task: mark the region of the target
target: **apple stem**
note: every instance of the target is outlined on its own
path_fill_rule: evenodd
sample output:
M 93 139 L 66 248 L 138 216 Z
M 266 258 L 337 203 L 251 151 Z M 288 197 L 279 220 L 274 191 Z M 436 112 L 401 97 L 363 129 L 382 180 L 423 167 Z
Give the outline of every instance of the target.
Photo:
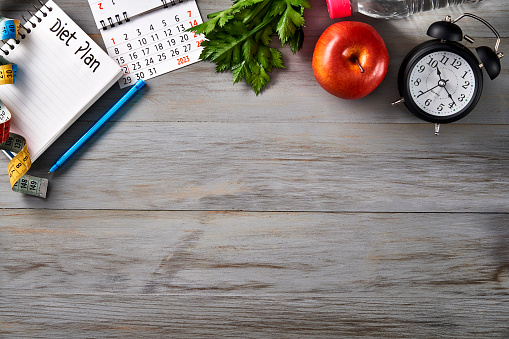
M 359 60 L 356 58 L 355 57 L 355 62 L 356 62 L 362 74 L 363 73 L 365 72 L 365 71 L 361 65 L 360 64 Z

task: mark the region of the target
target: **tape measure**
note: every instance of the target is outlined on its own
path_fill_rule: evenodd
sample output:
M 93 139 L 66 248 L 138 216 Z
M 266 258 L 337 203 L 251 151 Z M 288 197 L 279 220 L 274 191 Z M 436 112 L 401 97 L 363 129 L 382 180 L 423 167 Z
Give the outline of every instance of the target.
M 17 69 L 17 65 L 13 64 L 3 64 L 5 65 L 0 65 L 0 85 L 9 84 L 14 84 L 15 82 L 15 78 Z
M 2 17 L 0 17 L 0 40 L 5 40 L 14 39 L 18 44 L 19 42 L 18 37 L 20 24 L 19 20 L 15 20 Z M 14 84 L 17 69 L 17 65 L 12 64 L 2 57 L 0 57 L 0 85 L 7 84 Z M 8 41 L 6 44 L 12 49 L 13 47 Z
M 3 17 L 0 16 L 0 40 L 17 39 L 18 39 L 18 35 L 20 24 L 20 20 L 11 19 Z
M 10 132 L 11 113 L 0 100 L 0 149 L 17 154 L 9 161 L 7 168 L 10 181 L 13 191 L 45 198 L 47 193 L 48 179 L 36 177 L 29 175 L 25 175 L 32 165 L 25 138 L 17 134 Z

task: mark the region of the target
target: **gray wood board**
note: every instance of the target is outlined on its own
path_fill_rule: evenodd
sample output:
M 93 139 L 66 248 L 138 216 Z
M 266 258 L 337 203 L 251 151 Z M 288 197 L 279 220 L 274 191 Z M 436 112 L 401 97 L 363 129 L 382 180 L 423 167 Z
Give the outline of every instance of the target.
M 508 135 L 506 125 L 468 125 L 458 124 L 443 126 L 441 136 L 434 136 L 432 124 L 397 125 L 393 124 L 268 123 L 145 123 L 142 129 L 138 123 L 112 124 L 100 137 L 51 178 L 49 195 L 45 200 L 12 193 L 0 205 L 5 208 L 196 210 L 260 210 L 416 212 L 508 212 L 507 200 L 509 159 L 507 153 Z M 71 131 L 49 151 L 54 154 L 62 153 L 73 140 Z M 33 173 L 44 175 L 52 161 L 42 158 L 34 164 Z M 7 187 L 8 178 L 4 175 L 0 180 Z M 84 126 L 77 123 L 72 129 Z
M 10 302 L 4 309 L 4 302 L 0 301 L 0 310 L 8 314 L 16 314 L 16 320 L 3 322 L 1 326 L 7 338 L 46 338 L 50 337 L 97 338 L 158 338 L 162 337 L 197 338 L 336 338 L 340 337 L 359 338 L 507 338 L 509 334 L 507 323 L 507 298 L 479 297 L 474 300 L 460 296 L 435 298 L 426 296 L 410 297 L 403 294 L 395 297 L 365 294 L 359 297 L 349 295 L 339 296 L 278 295 L 266 297 L 181 295 L 151 295 L 147 296 L 127 295 L 121 297 L 110 294 L 92 295 L 26 295 L 13 294 L 6 299 Z
M 76 337 L 144 337 L 155 335 L 269 336 L 332 336 L 337 335 L 404 338 L 429 337 L 506 337 L 509 333 L 509 293 L 509 241 L 508 216 L 504 214 L 438 213 L 289 213 L 122 211 L 68 211 L 2 210 L 0 232 L 0 332 L 7 337 L 60 337 L 73 332 Z

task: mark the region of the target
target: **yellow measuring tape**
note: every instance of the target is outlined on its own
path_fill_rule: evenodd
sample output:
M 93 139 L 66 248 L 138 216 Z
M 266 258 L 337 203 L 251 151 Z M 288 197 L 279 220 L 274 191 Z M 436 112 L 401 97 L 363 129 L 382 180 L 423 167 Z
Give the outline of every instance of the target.
M 32 165 L 25 138 L 15 133 L 10 133 L 10 126 L 11 114 L 0 100 L 0 149 L 17 154 L 8 162 L 8 172 L 11 185 L 13 191 L 45 198 L 47 193 L 48 179 L 36 177 L 29 175 L 25 175 Z
M 11 64 L 2 64 L 2 60 L 0 58 L 0 85 L 9 84 L 14 84 L 15 82 L 15 78 L 17 69 L 17 65 Z

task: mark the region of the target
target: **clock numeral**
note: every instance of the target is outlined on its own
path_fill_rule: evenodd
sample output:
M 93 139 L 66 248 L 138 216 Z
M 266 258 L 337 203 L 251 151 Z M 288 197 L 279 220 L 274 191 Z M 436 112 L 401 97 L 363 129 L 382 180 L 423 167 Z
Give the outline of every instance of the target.
M 429 105 L 433 102 L 432 101 L 431 99 L 427 99 L 425 102 L 426 107 L 427 106 L 431 106 Z
M 454 59 L 452 63 L 451 62 L 451 66 L 457 69 L 459 69 L 461 67 L 462 63 L 462 62 L 457 59 Z
M 449 60 L 449 59 L 448 57 L 444 55 L 440 61 L 442 64 L 446 65 Z
M 469 81 L 465 81 L 465 83 L 466 84 L 462 85 L 462 88 L 466 89 L 470 86 L 470 82 Z
M 451 109 L 457 104 L 455 102 L 451 102 L 449 105 L 449 108 Z
M 438 65 L 438 61 L 433 59 L 434 58 L 430 58 L 430 62 L 429 60 L 428 65 L 432 67 L 432 68 L 436 68 Z
M 425 65 L 421 65 L 418 70 L 418 73 L 423 73 L 425 70 Z
M 441 112 L 442 112 L 444 108 L 444 104 L 443 103 L 441 104 L 437 107 L 437 109 L 440 113 Z
M 421 82 L 421 80 L 422 79 L 418 78 L 414 81 L 413 85 L 414 83 L 414 86 L 419 86 Z
M 458 101 L 463 102 L 465 98 L 465 94 L 461 94 L 459 98 L 458 97 Z
M 464 74 L 461 78 L 465 79 L 466 75 L 467 77 L 468 71 L 464 71 L 466 72 Z

